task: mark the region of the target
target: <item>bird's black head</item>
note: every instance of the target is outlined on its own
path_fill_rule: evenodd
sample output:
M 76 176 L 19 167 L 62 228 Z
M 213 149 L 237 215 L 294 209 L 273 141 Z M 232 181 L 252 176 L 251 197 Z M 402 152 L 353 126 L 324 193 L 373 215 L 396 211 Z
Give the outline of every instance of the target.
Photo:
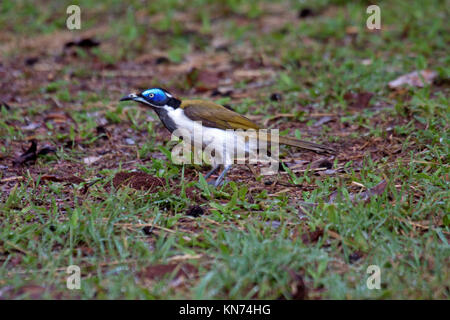
M 173 97 L 167 90 L 160 88 L 152 88 L 144 91 L 140 93 L 132 93 L 119 100 L 122 101 L 130 101 L 130 100 L 139 102 L 148 106 L 155 108 L 162 108 L 166 106 L 169 106 L 173 108 L 178 108 L 181 103 L 181 101 Z

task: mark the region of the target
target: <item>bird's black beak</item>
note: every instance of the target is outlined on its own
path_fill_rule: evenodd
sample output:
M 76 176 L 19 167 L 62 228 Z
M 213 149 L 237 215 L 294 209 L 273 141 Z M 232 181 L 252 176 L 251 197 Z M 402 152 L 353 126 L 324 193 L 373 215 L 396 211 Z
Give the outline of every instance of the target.
M 132 93 L 128 95 L 121 98 L 119 101 L 130 101 L 135 100 L 136 97 L 137 99 L 137 95 L 134 93 Z

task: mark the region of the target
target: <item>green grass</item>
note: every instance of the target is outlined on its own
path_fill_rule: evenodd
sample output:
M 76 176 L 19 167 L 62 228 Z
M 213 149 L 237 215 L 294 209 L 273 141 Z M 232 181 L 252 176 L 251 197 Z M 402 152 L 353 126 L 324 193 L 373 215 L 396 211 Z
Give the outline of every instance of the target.
M 382 32 L 365 30 L 366 4 L 343 1 L 320 1 L 309 4 L 314 16 L 268 28 L 269 6 L 269 2 L 226 1 L 222 3 L 211 1 L 153 1 L 144 7 L 139 0 L 127 5 L 111 0 L 100 3 L 68 1 L 81 6 L 83 31 L 109 26 L 95 35 L 103 45 L 60 64 L 49 79 L 29 69 L 11 90 L 0 89 L 0 98 L 12 92 L 20 97 L 9 111 L 0 107 L 0 166 L 0 179 L 22 175 L 22 181 L 0 183 L 0 289 L 12 287 L 3 294 L 9 298 L 27 298 L 25 287 L 32 284 L 44 287 L 42 298 L 124 299 L 251 299 L 292 298 L 292 281 L 288 269 L 303 275 L 310 299 L 449 299 L 449 265 L 450 205 L 449 178 L 449 111 L 448 1 L 380 1 Z M 276 114 L 294 113 L 294 117 L 279 117 L 268 124 L 308 139 L 340 146 L 341 153 L 333 166 L 345 168 L 334 175 L 317 175 L 312 171 L 279 175 L 277 180 L 294 185 L 289 191 L 272 194 L 263 181 L 277 177 L 247 177 L 248 183 L 233 180 L 215 190 L 194 172 L 201 167 L 175 165 L 166 157 L 171 145 L 160 133 L 161 126 L 151 111 L 116 103 L 121 96 L 138 88 L 171 84 L 186 97 L 198 97 L 184 75 L 152 68 L 148 78 L 122 79 L 120 73 L 139 58 L 155 49 L 165 53 L 171 66 L 181 66 L 193 53 L 204 55 L 206 60 L 222 51 L 213 49 L 212 40 L 219 35 L 227 40 L 232 69 L 246 70 L 245 64 L 264 57 L 264 68 L 272 68 L 276 74 L 271 85 L 252 90 L 244 98 L 206 98 L 229 104 L 238 112 L 260 117 L 259 123 Z M 38 7 L 27 1 L 3 1 L 0 7 L 0 35 L 25 39 L 64 32 L 66 2 L 45 1 Z M 111 186 L 114 174 L 128 168 L 132 167 L 164 179 L 166 185 L 155 193 Z M 13 172 L 10 161 L 30 144 L 25 139 L 34 134 L 39 142 L 50 142 L 57 146 L 57 153 L 39 157 L 36 163 Z M 436 70 L 441 83 L 394 93 L 386 84 L 401 75 L 420 69 Z M 198 269 L 198 274 L 176 285 L 175 273 L 150 281 L 139 273 L 150 266 L 177 262 L 181 259 Z M 48 122 L 34 133 L 23 128 L 55 109 L 53 97 L 70 117 L 65 126 Z M 70 169 L 87 181 L 79 185 L 39 180 L 45 175 L 63 173 Z M 373 92 L 369 108 L 354 109 L 344 97 L 347 92 Z M 75 264 L 82 268 L 81 290 L 66 290 L 66 267 Z M 384 193 L 365 201 L 352 201 L 350 195 L 375 186 L 385 179 L 388 183 Z M 381 290 L 367 290 L 367 266 L 375 264 L 381 268 Z M 208 213 L 196 218 L 186 216 L 187 209 L 198 202 L 186 190 L 192 188 L 203 196 L 201 205 Z M 5 57 L 6 68 L 36 52 L 23 53 L 13 48 Z M 103 117 L 114 140 L 109 143 L 96 135 L 96 128 Z M 307 5 L 280 1 L 280 19 Z M 313 113 L 334 114 L 335 121 L 314 128 L 318 119 Z M 85 165 L 83 159 L 107 149 L 101 164 Z M 243 79 L 232 84 L 238 91 L 258 81 Z M 115 65 L 116 76 L 100 75 L 108 64 Z M 125 137 L 132 137 L 137 144 L 120 149 Z M 40 53 L 46 63 L 58 64 L 51 54 Z M 333 191 L 343 195 L 338 202 L 327 203 Z M 274 91 L 283 94 L 282 102 L 268 99 Z M 317 230 L 324 234 L 314 241 L 306 241 Z M 150 235 L 141 231 L 145 224 L 154 226 Z M 357 37 L 348 34 L 348 28 L 357 26 Z M 282 149 L 282 154 L 289 157 L 297 150 Z M 69 148 L 63 144 L 77 140 L 77 147 Z M 146 63 L 134 64 L 139 71 Z M 29 80 L 30 88 L 20 85 Z M 301 205 L 302 200 L 316 206 Z

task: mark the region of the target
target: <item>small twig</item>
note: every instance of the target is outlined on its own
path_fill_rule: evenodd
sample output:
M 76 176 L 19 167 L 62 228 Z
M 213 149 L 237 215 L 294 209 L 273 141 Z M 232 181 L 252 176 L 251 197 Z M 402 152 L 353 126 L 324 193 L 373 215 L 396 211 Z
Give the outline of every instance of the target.
M 1 180 L 0 181 L 2 183 L 4 183 L 14 181 L 23 181 L 25 178 L 22 176 L 15 176 L 11 177 L 5 178 Z
M 163 227 L 154 224 L 148 223 L 142 224 L 122 223 L 117 223 L 113 224 L 116 226 L 129 227 L 137 227 L 135 228 L 149 227 L 158 229 L 171 233 L 183 232 L 186 233 L 193 234 L 194 232 L 182 229 L 174 230 L 173 230 Z
M 5 242 L 8 246 L 9 245 L 18 251 L 19 251 L 27 255 L 33 255 L 30 252 L 22 248 L 15 244 L 10 242 L 11 241 L 6 240 Z
M 340 167 L 335 169 L 321 168 L 308 169 L 296 170 L 290 170 L 294 173 L 301 173 L 310 171 L 314 172 L 330 170 L 336 170 L 334 171 L 338 172 L 343 169 L 344 169 L 344 167 Z M 288 174 L 288 172 L 280 172 L 280 174 Z
M 276 119 L 286 117 L 291 118 L 297 116 L 294 114 L 291 113 L 287 114 L 277 114 L 268 118 L 264 120 L 264 126 L 267 126 L 268 122 Z
M 291 191 L 291 189 L 287 188 L 282 190 L 281 190 L 273 194 L 268 194 L 269 197 L 277 196 L 284 193 Z
M 176 231 L 166 228 L 156 225 L 149 223 L 141 224 L 123 223 L 116 223 L 113 225 L 117 226 L 126 227 L 137 227 L 135 228 L 149 227 L 158 229 L 171 233 L 176 233 Z
M 418 222 L 411 221 L 407 219 L 403 218 L 395 217 L 394 218 L 402 222 L 407 223 L 413 226 L 421 229 L 428 230 L 432 227 L 435 227 L 433 226 L 429 226 L 417 223 Z M 450 235 L 450 232 L 449 232 L 442 230 L 440 231 L 445 234 Z
M 195 259 L 199 259 L 203 257 L 203 254 L 192 255 L 188 254 L 183 254 L 185 255 L 174 256 L 168 259 L 169 262 L 180 261 Z
M 67 267 L 59 267 L 61 268 L 50 269 L 30 270 L 23 270 L 11 271 L 7 273 L 8 276 L 12 276 L 18 274 L 28 274 L 37 273 L 58 272 L 62 272 L 67 270 Z M 91 264 L 91 266 L 99 266 L 103 267 L 108 266 L 122 264 L 127 264 L 135 262 L 139 262 L 138 261 L 137 259 L 131 259 L 127 260 L 121 261 L 106 262 Z

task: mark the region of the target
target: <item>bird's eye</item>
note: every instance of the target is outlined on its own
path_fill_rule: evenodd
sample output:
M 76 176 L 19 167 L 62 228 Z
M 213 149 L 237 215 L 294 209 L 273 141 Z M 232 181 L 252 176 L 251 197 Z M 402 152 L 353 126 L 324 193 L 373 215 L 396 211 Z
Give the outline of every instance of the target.
M 149 98 L 153 98 L 154 96 L 153 92 L 152 94 L 151 92 L 149 95 Z

